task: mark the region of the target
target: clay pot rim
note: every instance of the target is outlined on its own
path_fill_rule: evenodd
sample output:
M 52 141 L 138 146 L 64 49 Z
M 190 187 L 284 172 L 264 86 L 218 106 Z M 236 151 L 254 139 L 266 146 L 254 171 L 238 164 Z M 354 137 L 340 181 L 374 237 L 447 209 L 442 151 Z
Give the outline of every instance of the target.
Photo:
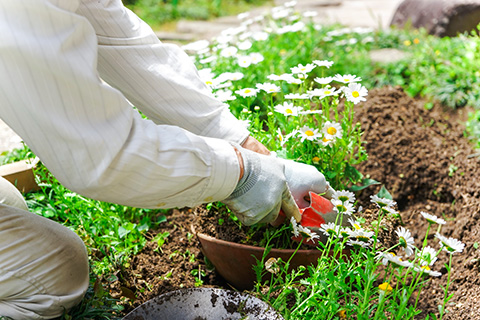
M 200 232 L 196 232 L 197 237 L 202 238 L 205 240 L 213 242 L 224 245 L 230 246 L 236 248 L 241 248 L 246 250 L 250 250 L 256 252 L 262 252 L 267 248 L 263 247 L 255 246 L 237 243 L 236 242 L 228 241 L 216 238 Z M 321 248 L 313 249 L 301 249 L 297 250 L 293 249 L 281 249 L 273 248 L 270 250 L 270 254 L 274 254 L 280 252 L 288 254 L 289 253 L 293 254 L 294 252 L 306 254 L 311 253 L 317 253 L 321 252 Z

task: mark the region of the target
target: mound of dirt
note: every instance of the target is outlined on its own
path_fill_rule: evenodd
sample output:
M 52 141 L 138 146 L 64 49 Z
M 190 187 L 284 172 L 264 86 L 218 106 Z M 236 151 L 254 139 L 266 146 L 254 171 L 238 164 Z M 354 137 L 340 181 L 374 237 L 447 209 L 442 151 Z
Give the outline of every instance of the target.
M 367 102 L 357 106 L 356 117 L 362 126 L 369 159 L 358 168 L 363 174 L 383 183 L 397 202 L 404 222 L 420 245 L 426 231 L 427 223 L 419 214 L 421 210 L 448 220 L 440 232 L 445 236 L 458 238 L 467 245 L 463 253 L 454 255 L 452 281 L 449 292 L 455 294 L 447 307 L 448 312 L 444 319 L 478 319 L 480 295 L 480 252 L 474 244 L 480 242 L 480 228 L 477 222 L 480 217 L 480 160 L 463 134 L 464 126 L 461 120 L 461 111 L 447 112 L 437 105 L 431 110 L 425 110 L 423 101 L 411 99 L 399 88 L 383 88 L 370 91 Z M 152 239 L 157 234 L 168 232 L 169 236 L 159 250 L 157 242 L 149 242 L 143 251 L 131 260 L 130 267 L 119 274 L 120 280 L 109 284 L 113 295 L 131 297 L 125 305 L 127 311 L 156 296 L 183 287 L 204 286 L 230 288 L 204 261 L 199 244 L 190 227 L 201 207 L 193 210 L 174 210 L 168 217 L 168 221 L 151 234 Z M 441 277 L 433 279 L 422 291 L 419 307 L 424 312 L 417 318 L 423 318 L 430 312 L 437 312 L 437 305 L 443 301 L 443 292 L 440 287 L 447 283 L 446 267 L 442 267 L 447 261 L 447 255 L 442 253 L 434 268 L 444 273 Z M 358 195 L 361 203 L 368 204 L 370 195 L 378 193 L 380 186 L 371 186 Z M 432 234 L 429 238 L 430 246 L 439 247 Z
M 371 91 L 368 101 L 357 109 L 357 120 L 361 122 L 369 159 L 358 168 L 361 172 L 369 174 L 371 178 L 382 182 L 397 201 L 404 222 L 420 245 L 428 226 L 419 211 L 424 211 L 444 218 L 448 223 L 441 228 L 441 234 L 461 240 L 466 246 L 463 253 L 453 255 L 453 265 L 452 284 L 448 290 L 455 295 L 447 306 L 448 313 L 443 319 L 479 319 L 480 309 L 478 302 L 480 298 L 480 250 L 475 249 L 474 244 L 480 242 L 480 227 L 478 223 L 480 216 L 480 158 L 464 136 L 463 109 L 456 112 L 442 110 L 440 105 L 431 110 L 424 109 L 424 102 L 411 99 L 399 88 L 385 88 Z M 436 312 L 438 304 L 442 303 L 444 294 L 440 287 L 447 284 L 446 268 L 442 267 L 447 261 L 447 255 L 442 253 L 434 266 L 445 275 L 434 279 L 423 289 L 419 307 L 425 313 L 418 317 L 426 316 L 426 312 Z M 432 232 L 428 243 L 437 245 Z M 379 190 L 367 190 L 373 194 Z

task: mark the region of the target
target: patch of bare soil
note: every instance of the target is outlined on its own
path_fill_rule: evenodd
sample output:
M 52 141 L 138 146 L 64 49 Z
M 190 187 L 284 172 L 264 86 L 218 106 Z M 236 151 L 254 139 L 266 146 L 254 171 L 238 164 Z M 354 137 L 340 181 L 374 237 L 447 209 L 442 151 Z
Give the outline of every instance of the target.
M 454 255 L 453 263 L 452 284 L 448 291 L 454 295 L 447 308 L 449 312 L 443 319 L 479 319 L 480 309 L 480 250 L 475 249 L 474 244 L 480 242 L 480 228 L 477 222 L 480 217 L 480 157 L 471 156 L 476 153 L 463 135 L 464 127 L 459 119 L 461 112 L 448 112 L 437 106 L 432 110 L 426 110 L 422 101 L 411 99 L 400 88 L 384 88 L 370 91 L 368 101 L 356 108 L 357 121 L 361 121 L 369 159 L 357 168 L 364 174 L 384 184 L 397 202 L 405 225 L 412 233 L 420 246 L 428 224 L 420 215 L 420 211 L 425 211 L 448 220 L 441 231 L 443 235 L 460 239 L 466 246 L 463 253 Z M 234 223 L 218 226 L 218 217 L 201 207 L 191 210 L 173 210 L 168 219 L 159 229 L 151 232 L 151 238 L 160 233 L 170 232 L 160 249 L 156 242 L 150 241 L 143 251 L 131 259 L 130 267 L 118 275 L 120 280 L 109 285 L 112 295 L 131 297 L 126 304 L 126 312 L 158 295 L 184 287 L 204 286 L 229 288 L 228 284 L 222 279 L 205 263 L 198 240 L 193 235 L 191 225 L 198 222 L 197 216 L 203 216 L 202 231 L 239 242 L 246 240 L 262 244 L 256 233 L 240 233 Z M 447 283 L 446 267 L 447 255 L 443 253 L 433 268 L 444 273 L 441 277 L 433 279 L 422 291 L 419 308 L 424 312 L 417 318 L 422 319 L 430 312 L 437 312 L 437 305 L 443 301 L 443 292 L 440 287 Z M 380 186 L 371 186 L 358 195 L 361 204 L 368 206 L 369 196 L 378 193 Z M 438 248 L 438 243 L 431 233 L 429 244 Z

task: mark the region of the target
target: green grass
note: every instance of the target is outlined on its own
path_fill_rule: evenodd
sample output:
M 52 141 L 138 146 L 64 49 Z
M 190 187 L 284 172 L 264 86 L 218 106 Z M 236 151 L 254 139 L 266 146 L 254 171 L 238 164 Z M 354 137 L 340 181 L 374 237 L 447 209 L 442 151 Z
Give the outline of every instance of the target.
M 176 0 L 170 1 L 148 0 L 132 0 L 130 1 L 124 1 L 127 6 L 145 21 L 151 25 L 155 29 L 163 29 L 166 24 L 177 21 L 181 19 L 194 20 L 208 20 L 222 16 L 235 15 L 250 10 L 255 7 L 263 5 L 271 5 L 273 1 L 269 0 L 261 0 L 257 1 L 247 0 L 215 0 L 211 1 L 205 0 Z

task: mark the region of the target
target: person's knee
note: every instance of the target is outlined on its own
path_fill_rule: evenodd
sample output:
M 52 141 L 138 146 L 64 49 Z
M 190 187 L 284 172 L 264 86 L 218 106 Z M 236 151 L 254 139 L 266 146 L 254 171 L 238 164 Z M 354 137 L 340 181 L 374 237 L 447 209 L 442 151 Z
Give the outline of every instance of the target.
M 9 316 L 15 319 L 51 319 L 62 315 L 64 311 L 70 309 L 81 301 L 89 285 L 89 272 L 87 251 L 83 242 L 77 234 L 60 224 L 28 212 L 11 207 L 0 205 L 0 316 Z

